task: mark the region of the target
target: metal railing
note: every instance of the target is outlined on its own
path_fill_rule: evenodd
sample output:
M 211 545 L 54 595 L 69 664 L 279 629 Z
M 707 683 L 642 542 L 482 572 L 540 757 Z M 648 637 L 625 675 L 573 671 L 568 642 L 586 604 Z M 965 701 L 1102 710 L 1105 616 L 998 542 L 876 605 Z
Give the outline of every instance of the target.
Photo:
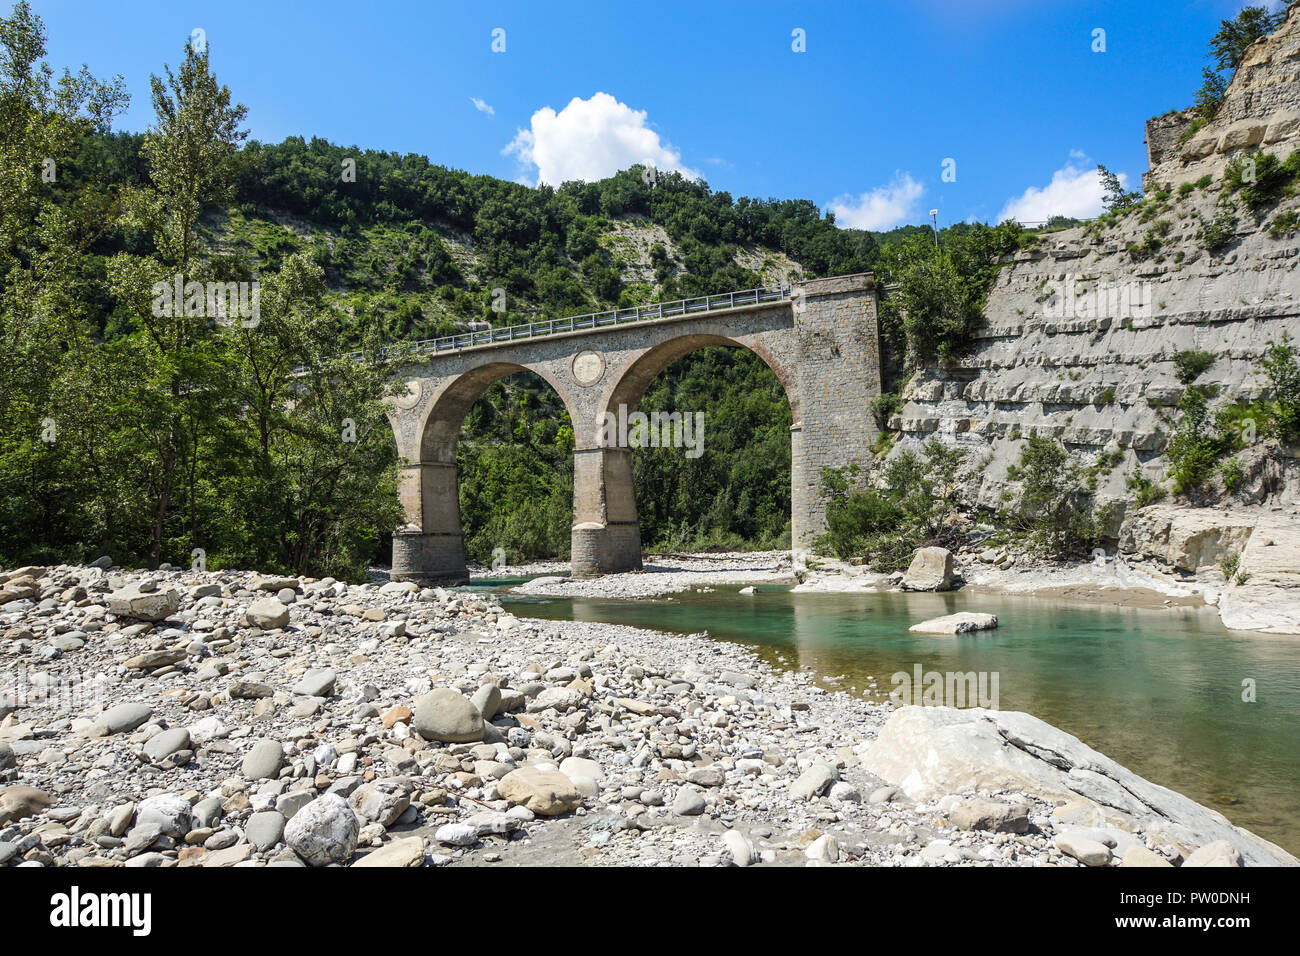
M 480 330 L 406 343 L 401 348 L 408 349 L 411 357 L 530 339 L 568 332 L 602 328 L 658 319 L 689 316 L 745 306 L 784 301 L 791 298 L 792 291 L 790 286 L 778 289 L 764 288 L 703 296 L 638 307 L 600 312 L 505 327 Z M 346 356 L 358 361 L 364 360 L 366 352 L 348 352 Z M 387 357 L 389 349 L 384 347 L 380 353 Z

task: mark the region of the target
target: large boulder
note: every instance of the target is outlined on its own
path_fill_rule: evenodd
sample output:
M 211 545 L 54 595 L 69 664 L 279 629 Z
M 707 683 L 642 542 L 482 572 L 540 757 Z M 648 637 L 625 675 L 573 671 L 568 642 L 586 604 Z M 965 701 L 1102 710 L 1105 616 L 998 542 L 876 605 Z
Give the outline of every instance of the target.
M 939 591 L 950 590 L 953 586 L 953 555 L 948 549 L 940 547 L 925 547 L 917 550 L 903 578 L 902 584 L 907 589 L 919 591 Z
M 109 593 L 107 600 L 108 611 L 120 617 L 153 622 L 160 621 L 177 612 L 180 606 L 180 594 L 175 590 L 140 592 L 134 586 Z
M 326 866 L 332 863 L 343 863 L 350 859 L 356 849 L 360 831 L 359 820 L 345 799 L 336 794 L 326 793 L 304 807 L 289 820 L 284 831 L 284 841 L 310 866 Z
M 1256 519 L 1252 516 L 1237 517 L 1230 512 L 1207 508 L 1186 508 L 1163 505 L 1153 505 L 1135 512 L 1125 520 L 1120 530 L 1119 550 L 1124 553 L 1135 553 L 1152 558 L 1187 572 L 1216 568 L 1222 559 L 1241 552 L 1255 527 Z
M 449 688 L 437 688 L 416 701 L 410 728 L 425 739 L 447 743 L 462 743 L 482 740 L 484 736 L 484 719 L 478 708 L 469 699 Z
M 928 620 L 909 627 L 909 632 L 949 635 L 963 634 L 980 630 L 998 628 L 998 619 L 996 615 L 986 613 L 966 612 L 959 612 L 954 614 Z
M 1225 817 L 1169 789 L 1153 784 L 1060 730 L 1026 713 L 909 705 L 894 712 L 861 762 L 865 769 L 903 790 L 913 800 L 926 801 L 961 792 L 1008 790 L 1022 791 L 1046 800 L 1085 801 L 1106 824 L 1131 832 L 1142 831 L 1158 842 L 1181 847 L 1200 847 L 1220 839 L 1228 842 L 1250 865 L 1300 865 L 1291 854 L 1243 829 L 1233 826 Z
M 582 804 L 583 798 L 568 776 L 557 771 L 550 771 L 531 766 L 525 766 L 506 775 L 498 784 L 498 794 L 513 804 L 523 806 L 540 816 L 555 816 L 576 808 Z
M 1224 625 L 1233 629 L 1257 630 L 1283 634 L 1300 634 L 1300 521 L 1292 517 L 1270 515 L 1259 520 L 1240 555 L 1238 570 L 1244 582 L 1230 587 L 1220 596 L 1219 609 Z

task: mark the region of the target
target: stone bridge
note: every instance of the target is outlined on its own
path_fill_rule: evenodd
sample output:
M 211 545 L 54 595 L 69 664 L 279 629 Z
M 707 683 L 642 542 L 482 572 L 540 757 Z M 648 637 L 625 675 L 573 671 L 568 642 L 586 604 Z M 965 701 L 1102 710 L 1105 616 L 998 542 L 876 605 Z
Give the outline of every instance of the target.
M 794 547 L 807 547 L 824 529 L 824 509 L 817 492 L 822 467 L 864 462 L 877 432 L 868 405 L 880 391 L 877 285 L 871 274 L 806 281 L 787 290 L 758 290 L 457 336 L 424 344 L 400 370 L 409 389 L 391 403 L 389 415 L 403 462 L 401 496 L 407 524 L 393 535 L 393 579 L 448 583 L 467 578 L 456 471 L 456 446 L 463 421 L 472 404 L 492 382 L 523 369 L 537 374 L 556 391 L 569 413 L 575 436 L 572 572 L 576 578 L 641 568 L 641 545 L 632 476 L 631 448 L 619 446 L 603 429 L 607 414 L 634 413 L 648 385 L 668 364 L 697 349 L 713 346 L 739 346 L 753 351 L 771 368 L 783 386 L 792 411 L 792 530 Z

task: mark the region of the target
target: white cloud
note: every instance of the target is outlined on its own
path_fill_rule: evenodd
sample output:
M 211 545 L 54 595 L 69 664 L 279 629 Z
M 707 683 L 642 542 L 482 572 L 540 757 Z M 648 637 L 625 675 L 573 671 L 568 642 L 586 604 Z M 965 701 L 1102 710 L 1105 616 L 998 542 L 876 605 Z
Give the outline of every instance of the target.
M 847 193 L 829 202 L 826 208 L 834 213 L 838 226 L 871 230 L 885 230 L 901 224 L 914 214 L 916 203 L 924 193 L 924 187 L 907 173 L 897 171 L 893 180 L 889 185 L 879 187 L 855 197 Z
M 1046 221 L 1057 215 L 1085 219 L 1098 217 L 1103 211 L 1104 192 L 1098 171 L 1095 167 L 1079 168 L 1071 162 L 1054 173 L 1051 182 L 1045 187 L 1028 187 L 1022 195 L 1008 201 L 998 216 L 998 222 L 1011 219 L 1025 223 Z M 1121 173 L 1118 177 L 1122 185 L 1127 189 L 1128 177 Z
M 540 108 L 531 117 L 529 129 L 521 129 L 502 153 L 516 155 L 523 165 L 537 169 L 536 182 L 558 186 L 565 181 L 580 180 L 589 182 L 602 179 L 638 163 L 651 166 L 662 172 L 678 171 L 691 180 L 700 178 L 698 173 L 683 164 L 679 152 L 660 140 L 660 135 L 646 124 L 646 112 L 635 110 L 606 93 L 598 92 L 586 100 L 576 97 L 558 113 L 551 107 Z
M 480 98 L 471 96 L 470 99 L 477 110 L 491 116 L 495 115 L 495 111 L 493 107 Z

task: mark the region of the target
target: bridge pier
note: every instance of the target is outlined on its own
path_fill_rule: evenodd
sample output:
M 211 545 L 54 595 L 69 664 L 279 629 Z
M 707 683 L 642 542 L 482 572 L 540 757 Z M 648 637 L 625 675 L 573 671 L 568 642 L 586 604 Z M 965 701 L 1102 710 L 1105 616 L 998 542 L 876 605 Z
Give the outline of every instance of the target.
M 463 583 L 468 578 L 462 533 L 400 531 L 393 534 L 391 579 L 395 581 L 411 581 L 427 585 Z
M 405 465 L 402 470 L 399 495 L 408 523 L 393 534 L 392 580 L 434 584 L 458 583 L 468 579 L 463 536 L 460 519 L 456 467 L 452 462 L 423 462 Z
M 631 449 L 618 447 L 588 447 L 574 450 L 574 523 L 571 534 L 571 573 L 574 578 L 591 578 L 618 571 L 642 570 L 642 554 L 632 477 Z

